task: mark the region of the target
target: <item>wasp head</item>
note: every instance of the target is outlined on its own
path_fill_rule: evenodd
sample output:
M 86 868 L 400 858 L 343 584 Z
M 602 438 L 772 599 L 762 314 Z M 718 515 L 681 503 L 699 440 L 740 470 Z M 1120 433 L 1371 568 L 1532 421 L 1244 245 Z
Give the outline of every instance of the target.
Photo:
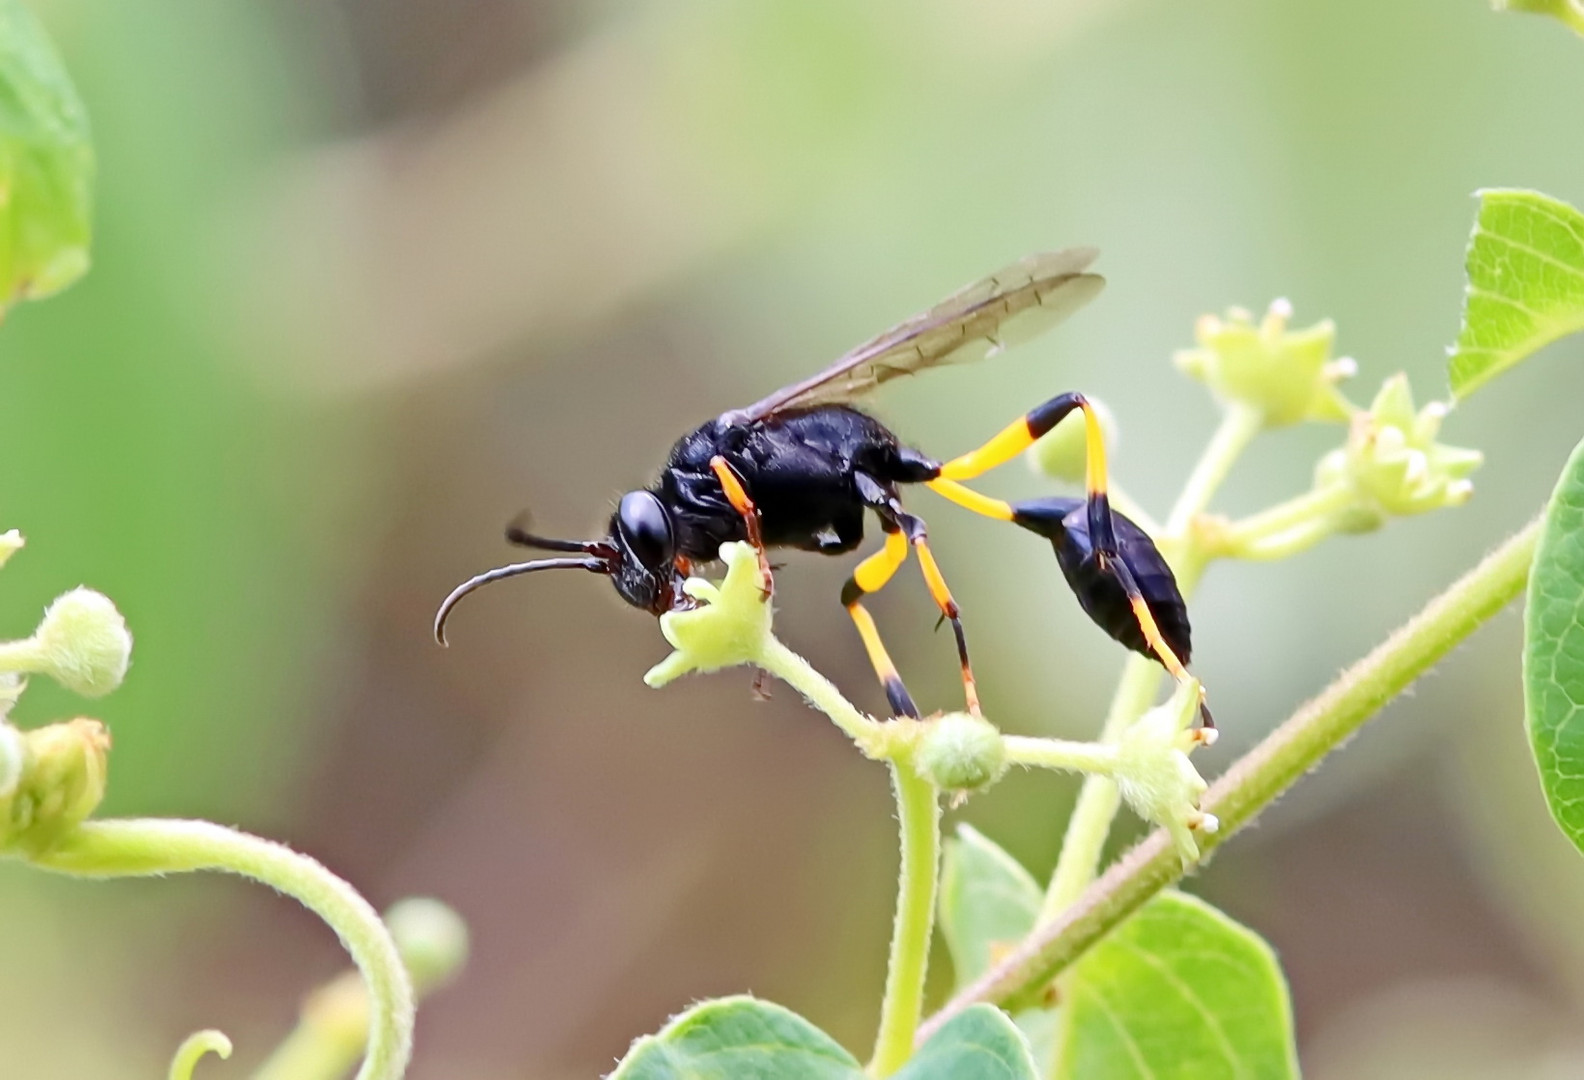
M 610 520 L 608 542 L 616 554 L 609 573 L 619 595 L 628 603 L 657 615 L 672 609 L 686 599 L 681 591 L 682 577 L 676 566 L 675 530 L 670 512 L 653 492 L 639 489 L 623 496 Z
M 517 522 L 506 528 L 509 542 L 541 550 L 567 553 L 575 557 L 541 559 L 499 567 L 476 576 L 454 589 L 437 611 L 434 629 L 436 640 L 445 645 L 445 625 L 451 611 L 462 598 L 484 585 L 509 577 L 547 569 L 581 569 L 609 576 L 620 596 L 630 604 L 658 615 L 677 607 L 692 606 L 682 590 L 683 577 L 676 565 L 675 534 L 670 514 L 653 491 L 640 490 L 624 495 L 611 519 L 606 539 L 591 541 L 572 541 L 543 537 L 530 533 Z

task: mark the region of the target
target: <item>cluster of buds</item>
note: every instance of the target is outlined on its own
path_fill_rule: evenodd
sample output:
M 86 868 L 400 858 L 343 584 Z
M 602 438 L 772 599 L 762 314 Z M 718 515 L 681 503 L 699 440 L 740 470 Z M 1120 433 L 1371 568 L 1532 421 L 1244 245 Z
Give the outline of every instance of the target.
M 1466 503 L 1474 491 L 1468 476 L 1484 461 L 1480 451 L 1441 444 L 1435 440 L 1448 407 L 1437 400 L 1416 411 L 1406 375 L 1400 373 L 1387 380 L 1368 410 L 1353 415 L 1345 445 L 1327 454 L 1316 467 L 1316 488 L 1345 484 L 1356 495 L 1359 513 L 1353 517 L 1352 530 L 1375 528 L 1389 515 L 1410 515 Z
M 95 697 L 109 693 L 121 683 L 130 661 L 131 638 L 121 614 L 107 597 L 90 589 L 78 588 L 65 593 L 50 605 L 34 633 L 27 638 L 0 643 L 0 850 L 36 852 L 46 849 L 95 810 L 105 794 L 109 735 L 98 720 L 80 718 L 23 731 L 9 724 L 9 714 L 33 673 L 43 675 L 84 696 Z M 0 536 L 0 565 L 23 544 L 15 530 Z
M 1346 421 L 1356 409 L 1337 389 L 1338 382 L 1355 374 L 1358 366 L 1350 357 L 1331 359 L 1336 326 L 1328 319 L 1300 331 L 1288 328 L 1294 310 L 1286 299 L 1272 301 L 1263 319 L 1256 324 L 1250 311 L 1231 307 L 1224 318 L 1208 314 L 1199 319 L 1194 330 L 1198 348 L 1176 352 L 1173 363 L 1186 374 L 1205 383 L 1220 399 L 1257 410 L 1265 427 L 1287 426 L 1308 420 Z

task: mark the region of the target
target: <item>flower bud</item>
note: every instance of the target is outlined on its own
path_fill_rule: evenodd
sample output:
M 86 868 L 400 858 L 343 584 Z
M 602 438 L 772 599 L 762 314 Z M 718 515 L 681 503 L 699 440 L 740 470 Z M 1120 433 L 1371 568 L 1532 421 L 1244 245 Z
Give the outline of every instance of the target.
M 1388 515 L 1408 515 L 1465 503 L 1472 496 L 1473 484 L 1466 477 L 1484 461 L 1480 452 L 1442 444 L 1434 441 L 1448 409 L 1443 402 L 1432 402 L 1416 412 L 1407 376 L 1400 373 L 1387 380 L 1369 409 L 1354 415 L 1345 446 L 1326 455 L 1316 468 L 1316 485 L 1349 484 L 1374 518 L 1358 521 L 1360 527 L 1375 527 Z
M 8 724 L 0 721 L 0 801 L 8 800 L 16 793 L 24 776 L 28 758 L 26 744 L 20 732 Z
M 43 619 L 30 639 L 0 644 L 0 667 L 13 672 L 33 672 L 48 675 L 66 688 L 87 697 L 103 696 L 120 685 L 129 663 L 132 640 L 123 618 L 109 598 L 93 590 L 79 587 L 58 597 L 46 611 Z
M 1053 429 L 1038 440 L 1025 454 L 1031 468 L 1037 472 L 1064 483 L 1081 484 L 1085 481 L 1087 454 L 1086 423 L 1081 410 L 1074 410 Z M 1089 403 L 1094 409 L 1108 448 L 1113 449 L 1118 445 L 1118 432 L 1114 414 L 1102 401 L 1089 397 Z
M 657 688 L 684 674 L 695 671 L 705 672 L 758 661 L 771 639 L 771 606 L 766 597 L 754 548 L 747 543 L 735 542 L 721 545 L 720 557 L 727 567 L 726 577 L 717 585 L 700 578 L 689 578 L 683 587 L 687 595 L 702 603 L 693 609 L 665 612 L 660 618 L 660 630 L 675 651 L 643 676 L 647 685 Z
M 26 678 L 13 672 L 0 671 L 0 723 L 4 723 L 26 687 Z M 5 646 L 0 645 L 0 652 L 4 652 Z
M 19 530 L 13 529 L 0 534 L 0 566 L 4 565 L 13 554 L 24 546 L 25 542 Z
M 1336 383 L 1356 372 L 1356 365 L 1350 358 L 1330 359 L 1336 326 L 1328 319 L 1303 330 L 1289 331 L 1292 304 L 1281 298 L 1272 303 L 1262 321 L 1256 326 L 1249 311 L 1230 308 L 1225 319 L 1212 315 L 1201 316 L 1194 331 L 1199 348 L 1180 351 L 1173 358 L 1179 369 L 1208 385 L 1220 397 L 1258 410 L 1266 427 L 1286 426 L 1305 420 L 1345 420 L 1355 409 L 1336 388 Z
M 914 763 L 919 772 L 937 788 L 944 791 L 963 792 L 981 789 L 996 781 L 1006 769 L 1006 750 L 999 731 L 983 717 L 962 713 L 948 713 L 923 722 L 914 753 Z
M 1168 829 L 1185 864 L 1197 861 L 1200 853 L 1193 831 L 1214 832 L 1220 823 L 1198 809 L 1199 799 L 1208 786 L 1188 758 L 1195 747 L 1213 742 L 1213 731 L 1189 730 L 1200 704 L 1200 686 L 1195 680 L 1180 684 L 1170 700 L 1148 712 L 1124 732 L 1116 744 L 1117 756 L 1113 775 L 1126 802 L 1143 818 Z
M 387 911 L 384 918 L 416 989 L 421 993 L 449 980 L 465 963 L 469 948 L 469 936 L 466 924 L 452 908 L 435 899 L 417 897 L 400 900 Z
M 33 851 L 46 849 L 92 813 L 103 799 L 107 783 L 107 758 L 111 743 L 107 729 L 97 720 L 80 718 L 67 722 L 48 725 L 21 734 L 27 756 L 23 774 L 10 800 L 8 820 L 0 824 L 7 844 L 19 844 Z

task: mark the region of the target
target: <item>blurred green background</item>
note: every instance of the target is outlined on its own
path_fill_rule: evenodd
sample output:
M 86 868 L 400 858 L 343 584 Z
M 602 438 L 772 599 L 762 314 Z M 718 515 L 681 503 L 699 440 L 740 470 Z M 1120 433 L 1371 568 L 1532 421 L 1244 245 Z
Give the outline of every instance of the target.
M 329 862 L 381 905 L 415 891 L 444 897 L 469 919 L 477 951 L 463 979 L 423 1011 L 414 1077 L 591 1078 L 689 1000 L 746 989 L 785 1003 L 861 1050 L 876 1020 L 896 858 L 886 777 L 788 691 L 755 705 L 742 672 L 646 691 L 639 676 L 666 651 L 653 623 L 580 574 L 499 587 L 461 610 L 445 653 L 428 639 L 434 604 L 459 579 L 510 557 L 499 529 L 524 506 L 549 533 L 585 534 L 690 425 L 787 382 L 962 284 L 1031 250 L 1094 242 L 1110 289 L 1062 331 L 990 364 L 901 386 L 878 406 L 903 437 L 942 457 L 961 451 L 1055 391 L 1078 387 L 1104 398 L 1121 421 L 1115 470 L 1136 498 L 1163 512 L 1216 419 L 1212 404 L 1168 365 L 1199 313 L 1290 296 L 1300 325 L 1330 315 L 1360 368 L 1354 399 L 1406 368 L 1422 400 L 1442 392 L 1476 187 L 1529 186 L 1584 203 L 1584 43 L 1548 20 L 1493 16 L 1480 1 L 1171 4 L 1165 0 L 575 3 L 565 0 L 37 1 L 90 108 L 101 163 L 94 271 L 62 297 L 13 311 L 0 334 L 5 519 L 30 541 L 4 575 L 4 631 L 24 635 L 49 597 L 83 581 L 116 598 L 138 638 L 127 686 L 92 708 L 115 732 L 109 812 L 206 816 L 277 836 Z M 1290 973 L 1306 1074 L 1322 1079 L 1584 1076 L 1584 868 L 1546 819 L 1520 725 L 1517 615 L 1508 612 L 1199 875 L 1191 886 L 1269 937 Z M 254 1063 L 291 1025 L 299 994 L 344 963 L 325 929 L 284 900 L 230 880 L 75 883 L 0 864 L 0 1074 L 39 1079 L 155 1076 L 184 1032 L 218 1025 Z M 1584 347 L 1575 338 L 1450 417 L 1444 438 L 1487 451 L 1472 505 L 1336 542 L 1282 565 L 1217 567 L 1195 601 L 1196 659 L 1227 737 L 1200 765 L 1214 774 L 1538 506 L 1584 424 Z M 1082 619 L 1040 544 L 924 497 L 937 549 L 967 614 L 988 713 L 1011 731 L 1094 732 L 1123 654 Z M 780 578 L 780 633 L 869 708 L 883 704 L 836 597 L 847 563 L 793 557 Z M 1052 864 L 1074 781 L 1017 775 L 961 812 L 1040 871 Z M 936 706 L 956 700 L 956 669 L 923 590 L 907 577 L 875 606 L 914 692 Z M 1308 428 L 1262 437 L 1228 486 L 1220 508 L 1245 513 L 1298 491 L 1341 429 Z M 87 707 L 41 685 L 17 714 L 33 724 Z M 1015 467 L 991 489 L 1033 493 L 1041 483 Z

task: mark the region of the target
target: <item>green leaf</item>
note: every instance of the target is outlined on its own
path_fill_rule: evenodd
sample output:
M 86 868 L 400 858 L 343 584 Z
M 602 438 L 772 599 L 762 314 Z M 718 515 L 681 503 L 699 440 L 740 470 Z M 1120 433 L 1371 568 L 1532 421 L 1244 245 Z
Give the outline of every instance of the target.
M 1463 325 L 1447 366 L 1453 397 L 1460 399 L 1548 343 L 1584 327 L 1584 216 L 1568 204 L 1528 190 L 1488 190 L 1480 192 L 1480 207 L 1466 257 L 1467 283 Z
M 1042 893 L 1031 875 L 1009 854 L 969 825 L 961 824 L 956 838 L 948 843 L 944 854 L 939 900 L 940 928 L 953 961 L 958 990 L 979 977 L 991 966 L 1002 949 L 1016 944 L 1033 929 L 1042 901 Z
M 1584 446 L 1583 442 L 1573 452 L 1548 503 L 1527 592 L 1523 675 L 1527 725 L 1546 800 L 1559 828 L 1584 852 Z
M 702 1002 L 673 1019 L 657 1035 L 639 1038 L 609 1080 L 864 1080 L 859 1062 L 827 1035 L 787 1009 L 746 995 Z
M 1500 12 L 1508 10 L 1528 13 L 1548 15 L 1557 19 L 1580 34 L 1584 34 L 1584 5 L 1578 0 L 1492 0 L 1492 7 Z
M 969 1007 L 945 1024 L 914 1056 L 903 1069 L 894 1074 L 894 1080 L 1039 1080 L 1026 1039 L 1005 1013 L 985 1003 Z
M 86 112 L 49 38 L 21 0 L 0 0 L 0 314 L 17 298 L 48 296 L 74 282 L 88 268 L 93 160 Z
M 1298 1076 L 1288 991 L 1274 954 L 1262 939 L 1204 902 L 1183 893 L 1163 892 L 1094 947 L 1062 981 L 1064 1027 L 1061 1052 L 1052 1073 L 1053 1080 L 1180 1080 L 1215 1077 L 1230 1080 L 1281 1080 Z
M 958 991 L 983 974 L 999 957 L 1001 951 L 1016 944 L 1033 929 L 1042 903 L 1042 893 L 1030 872 L 996 844 L 967 824 L 960 824 L 957 837 L 948 843 L 944 854 L 939 901 L 939 925 L 953 962 Z M 1055 1035 L 1055 1015 L 1051 1010 L 1037 1007 L 1019 1011 L 1013 1019 L 1030 1044 L 1036 1060 L 1048 1060 Z

